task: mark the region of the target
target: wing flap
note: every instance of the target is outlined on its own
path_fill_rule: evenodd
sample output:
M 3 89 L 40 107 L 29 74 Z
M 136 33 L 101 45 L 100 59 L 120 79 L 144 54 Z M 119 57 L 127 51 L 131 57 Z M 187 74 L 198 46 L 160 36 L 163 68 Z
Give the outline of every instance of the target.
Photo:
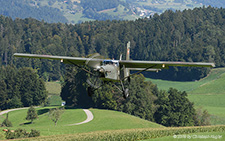
M 194 62 L 178 62 L 162 61 L 141 61 L 127 60 L 129 61 L 125 60 L 121 60 L 120 63 L 120 64 L 125 66 L 127 68 L 148 68 L 155 69 L 153 68 L 158 69 L 166 69 L 170 67 L 171 66 L 175 66 L 192 67 L 215 67 L 215 64 L 214 63 L 210 63 Z
M 162 70 L 160 69 L 153 69 L 149 68 L 151 69 L 139 68 L 128 68 L 129 70 L 138 71 L 144 71 L 142 70 L 147 71 L 157 72 Z

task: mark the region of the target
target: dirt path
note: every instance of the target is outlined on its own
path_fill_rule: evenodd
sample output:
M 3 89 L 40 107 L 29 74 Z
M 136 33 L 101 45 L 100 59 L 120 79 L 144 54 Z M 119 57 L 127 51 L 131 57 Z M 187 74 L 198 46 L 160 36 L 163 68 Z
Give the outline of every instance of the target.
M 93 116 L 92 112 L 87 109 L 83 109 L 87 116 L 87 119 L 84 121 L 79 123 L 71 124 L 67 125 L 69 126 L 78 125 L 82 124 L 87 123 L 93 120 L 94 116 Z
M 24 109 L 28 109 L 30 107 L 23 107 L 25 108 L 21 108 L 11 109 L 5 110 L 0 112 L 0 116 L 7 113 L 12 111 Z

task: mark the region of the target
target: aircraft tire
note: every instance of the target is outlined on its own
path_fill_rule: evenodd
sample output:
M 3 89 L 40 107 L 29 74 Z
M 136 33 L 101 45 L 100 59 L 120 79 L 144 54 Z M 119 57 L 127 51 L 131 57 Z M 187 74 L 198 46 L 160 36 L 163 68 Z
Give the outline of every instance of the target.
M 124 99 L 128 98 L 129 94 L 129 90 L 130 89 L 126 88 L 123 93 L 123 95 Z

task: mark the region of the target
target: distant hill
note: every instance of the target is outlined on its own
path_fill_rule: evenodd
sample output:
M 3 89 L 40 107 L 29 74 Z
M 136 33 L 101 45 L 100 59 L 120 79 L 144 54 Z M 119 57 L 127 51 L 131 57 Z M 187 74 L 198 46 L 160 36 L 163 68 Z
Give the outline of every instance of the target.
M 60 22 L 64 23 L 68 22 L 68 21 L 61 11 L 59 9 L 47 6 L 40 6 L 33 4 L 32 4 L 31 0 L 10 0 L 4 1 L 6 0 L 0 0 L 0 15 L 2 15 L 10 17 L 14 19 L 18 17 L 18 18 L 22 18 L 22 19 L 30 17 L 34 18 L 40 21 L 43 20 L 50 23 L 55 23 Z
M 148 17 L 153 15 L 156 13 L 160 14 L 169 9 L 174 11 L 177 10 L 192 9 L 196 7 L 202 7 L 203 5 L 207 6 L 210 5 L 214 7 L 225 7 L 225 1 L 215 0 L 162 0 L 115 0 L 111 1 L 107 0 L 6 0 L 0 0 L 0 14 L 11 17 L 14 19 L 18 17 L 23 19 L 30 17 L 34 18 L 38 20 L 43 20 L 52 23 L 62 22 L 63 23 L 80 23 L 85 21 L 96 20 L 134 20 L 138 18 Z

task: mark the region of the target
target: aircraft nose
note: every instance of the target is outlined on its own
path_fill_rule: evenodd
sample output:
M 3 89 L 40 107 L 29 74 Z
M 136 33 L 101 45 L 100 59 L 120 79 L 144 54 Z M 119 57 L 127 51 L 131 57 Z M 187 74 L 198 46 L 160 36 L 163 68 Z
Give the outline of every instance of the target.
M 99 72 L 104 73 L 105 71 L 102 67 L 101 69 L 100 67 Z

